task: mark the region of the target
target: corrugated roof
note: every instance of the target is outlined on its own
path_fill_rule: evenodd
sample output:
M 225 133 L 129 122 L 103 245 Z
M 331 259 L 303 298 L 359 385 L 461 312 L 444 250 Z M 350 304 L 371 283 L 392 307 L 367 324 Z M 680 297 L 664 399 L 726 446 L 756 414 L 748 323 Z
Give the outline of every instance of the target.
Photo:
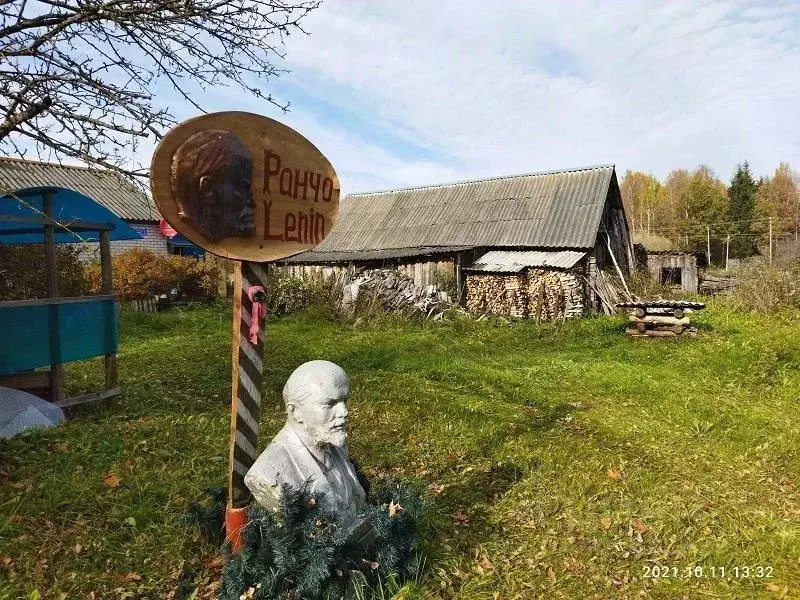
M 463 269 L 468 271 L 483 272 L 516 273 L 528 268 L 552 268 L 567 269 L 571 268 L 586 256 L 586 252 L 566 250 L 562 251 L 515 251 L 498 250 L 488 252 L 479 258 L 471 265 Z
M 53 186 L 75 190 L 91 198 L 107 208 L 123 219 L 142 221 L 159 221 L 161 217 L 152 200 L 132 183 L 111 171 L 3 157 L 0 157 L 0 195 L 26 188 Z
M 309 253 L 315 255 L 331 252 L 357 252 L 422 247 L 451 246 L 485 246 L 559 248 L 592 248 L 594 244 L 610 184 L 615 175 L 613 164 L 571 170 L 502 177 L 441 185 L 349 195 L 341 201 L 338 220 L 325 240 Z
M 382 260 L 453 253 L 472 249 L 472 247 L 456 246 L 442 246 L 440 247 L 425 247 L 355 252 L 333 252 L 319 253 L 311 251 L 303 252 L 279 261 L 287 263 L 316 263 Z

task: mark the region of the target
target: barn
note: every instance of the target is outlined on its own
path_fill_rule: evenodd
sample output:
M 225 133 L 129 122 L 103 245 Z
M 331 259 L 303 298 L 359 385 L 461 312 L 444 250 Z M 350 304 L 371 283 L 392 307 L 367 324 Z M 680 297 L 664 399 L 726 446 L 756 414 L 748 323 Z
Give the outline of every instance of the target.
M 600 307 L 603 275 L 607 270 L 627 277 L 633 265 L 633 250 L 614 165 L 590 167 L 492 178 L 379 192 L 349 194 L 341 202 L 338 220 L 326 238 L 313 249 L 283 261 L 293 273 L 349 271 L 380 268 L 393 268 L 413 279 L 416 285 L 449 290 L 469 310 L 504 315 L 548 318 L 578 316 Z

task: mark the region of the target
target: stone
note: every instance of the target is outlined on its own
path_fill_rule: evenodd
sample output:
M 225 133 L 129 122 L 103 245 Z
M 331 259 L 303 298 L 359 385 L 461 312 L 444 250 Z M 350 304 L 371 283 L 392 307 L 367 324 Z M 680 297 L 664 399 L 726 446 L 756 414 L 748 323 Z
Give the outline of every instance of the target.
M 358 480 L 354 466 L 349 459 L 347 445 L 347 429 L 349 385 L 348 377 L 340 367 L 329 361 L 315 360 L 303 364 L 290 375 L 283 389 L 283 397 L 287 414 L 286 423 L 255 462 L 245 477 L 245 483 L 258 504 L 270 510 L 277 510 L 280 505 L 283 485 L 296 489 L 306 486 L 309 491 L 319 496 L 320 505 L 335 513 L 344 524 L 353 521 L 367 496 Z

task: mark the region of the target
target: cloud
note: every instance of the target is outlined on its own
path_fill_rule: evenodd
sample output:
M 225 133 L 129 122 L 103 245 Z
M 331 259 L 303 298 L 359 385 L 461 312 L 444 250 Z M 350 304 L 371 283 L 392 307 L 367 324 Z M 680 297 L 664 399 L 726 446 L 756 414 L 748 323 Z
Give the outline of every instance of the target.
M 207 110 L 246 110 L 271 116 L 298 130 L 321 149 L 340 174 L 343 192 L 365 191 L 615 162 L 620 173 L 628 169 L 649 171 L 663 179 L 671 169 L 709 164 L 723 180 L 731 177 L 736 164 L 748 159 L 756 174 L 770 174 L 781 160 L 800 168 L 800 35 L 800 3 L 747 0 L 614 3 L 585 0 L 557 3 L 520 0 L 502 2 L 395 0 L 368 2 L 329 0 L 310 15 L 304 25 L 310 36 L 294 35 L 287 40 L 287 65 L 292 72 L 269 82 L 265 89 L 293 105 L 286 115 L 265 102 L 231 89 L 213 89 L 198 95 Z M 162 88 L 158 96 L 180 120 L 197 112 L 173 92 Z M 142 163 L 148 164 L 152 143 L 138 150 Z
M 726 179 L 737 162 L 749 159 L 756 172 L 770 172 L 781 159 L 800 164 L 800 112 L 794 108 L 800 95 L 800 6 L 795 2 L 658 2 L 618 3 L 578 1 L 568 3 L 419 1 L 388 0 L 378 3 L 330 0 L 311 15 L 305 25 L 311 36 L 293 36 L 288 43 L 288 65 L 294 70 L 275 87 L 295 100 L 287 121 L 320 146 L 339 171 L 344 189 L 354 191 L 612 162 L 621 170 L 642 169 L 664 177 L 671 168 L 707 163 Z

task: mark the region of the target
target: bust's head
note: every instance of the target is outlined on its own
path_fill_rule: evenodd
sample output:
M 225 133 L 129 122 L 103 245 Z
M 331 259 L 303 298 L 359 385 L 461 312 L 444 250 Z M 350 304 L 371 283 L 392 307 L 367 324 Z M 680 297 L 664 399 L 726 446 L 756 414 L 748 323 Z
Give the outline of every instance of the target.
M 330 444 L 336 446 L 344 446 L 347 440 L 346 428 L 348 413 L 346 402 L 349 395 L 349 381 L 345 372 L 337 365 L 328 361 L 316 360 L 307 362 L 300 366 L 290 375 L 283 389 L 283 396 L 286 407 L 288 421 L 306 432 L 315 444 Z
M 173 156 L 171 168 L 171 182 L 174 196 L 179 209 L 179 216 L 207 238 L 215 242 L 227 236 L 250 236 L 255 232 L 254 213 L 254 202 L 251 191 L 253 166 L 251 153 L 233 133 L 223 130 L 205 130 L 194 134 L 180 145 Z

